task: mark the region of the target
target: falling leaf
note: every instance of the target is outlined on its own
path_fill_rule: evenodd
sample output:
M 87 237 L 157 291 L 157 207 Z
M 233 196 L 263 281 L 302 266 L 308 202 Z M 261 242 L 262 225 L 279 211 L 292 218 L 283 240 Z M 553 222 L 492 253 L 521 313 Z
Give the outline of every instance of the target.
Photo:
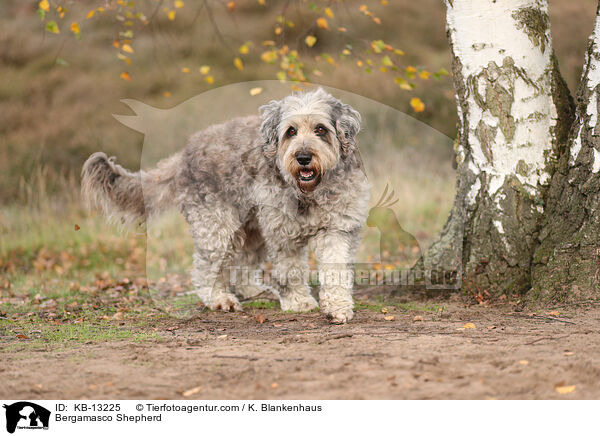
M 167 14 L 169 20 L 173 21 L 175 20 L 176 12 L 173 10 L 169 10 Z
M 123 79 L 129 81 L 131 80 L 131 76 L 126 72 L 122 72 L 120 76 Z
M 255 96 L 260 94 L 263 90 L 263 88 L 259 87 L 255 88 L 250 89 L 250 92 L 249 92 L 251 96 Z
M 182 396 L 187 397 L 189 397 L 198 393 L 202 390 L 202 388 L 201 386 L 197 386 L 197 387 L 189 389 L 183 392 L 182 391 Z
M 212 76 L 206 76 L 204 80 L 209 84 L 213 84 L 214 82 L 214 77 Z
M 473 329 L 477 327 L 474 325 L 476 324 L 468 322 L 470 323 L 465 323 L 463 327 L 463 328 L 468 329 Z M 411 106 L 412 104 L 412 99 L 411 101 Z
M 209 73 L 210 71 L 210 66 L 208 66 L 204 65 L 199 68 L 200 73 L 203 75 L 205 75 Z
M 392 321 L 396 318 L 392 315 L 388 315 L 383 318 L 387 321 Z
M 416 316 L 413 318 L 413 322 L 423 322 L 424 320 L 425 319 L 421 316 Z
M 176 0 L 174 3 L 174 7 L 178 9 L 184 7 L 184 2 L 179 0 Z
M 328 7 L 327 6 L 324 10 L 325 15 L 326 15 L 330 18 L 334 18 L 334 14 L 332 10 Z
M 74 230 L 76 231 L 80 230 L 80 226 L 77 224 L 74 225 Z
M 410 99 L 410 104 L 411 106 L 415 112 L 423 112 L 425 109 L 425 105 L 419 98 L 415 97 Z M 474 328 L 474 324 L 473 327 L 466 327 L 466 323 L 464 328 Z M 470 324 L 472 323 L 467 323 Z
M 233 62 L 234 66 L 240 71 L 244 69 L 244 66 L 242 61 L 239 57 L 235 57 Z
M 319 28 L 325 29 L 329 29 L 329 27 L 327 19 L 323 17 L 321 17 L 316 20 L 316 23 Z
M 60 32 L 59 28 L 56 22 L 54 21 L 50 21 L 46 24 L 45 28 L 48 32 L 56 34 L 59 34 Z
M 46 12 L 49 12 L 49 4 L 48 0 L 41 0 L 38 5 L 40 9 Z
M 566 394 L 574 392 L 576 389 L 576 385 L 561 385 L 555 387 L 556 392 L 558 392 L 560 394 Z
M 305 42 L 308 47 L 313 47 L 317 41 L 317 39 L 316 37 L 312 35 L 308 35 L 305 39 Z
M 232 12 L 235 10 L 236 4 L 234 1 L 231 1 L 227 3 L 227 7 L 231 13 Z

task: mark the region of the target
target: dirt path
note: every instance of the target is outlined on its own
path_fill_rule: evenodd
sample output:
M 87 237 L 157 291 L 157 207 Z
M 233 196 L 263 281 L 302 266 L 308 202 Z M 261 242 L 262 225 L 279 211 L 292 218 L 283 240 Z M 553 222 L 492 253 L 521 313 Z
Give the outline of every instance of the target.
M 297 315 L 262 309 L 252 309 L 243 314 L 202 313 L 198 318 L 186 321 L 169 319 L 155 322 L 151 327 L 160 335 L 160 340 L 140 342 L 98 342 L 67 347 L 48 346 L 36 349 L 13 347 L 7 352 L 4 337 L 0 368 L 0 397 L 36 399 L 64 398 L 243 399 L 509 399 L 600 399 L 600 308 L 571 309 L 558 315 L 517 313 L 508 308 L 463 307 L 457 304 L 436 313 L 391 310 L 388 314 L 362 309 L 348 326 L 329 325 L 318 313 Z M 576 386 L 570 393 L 558 393 L 556 386 Z M 201 386 L 198 393 L 184 397 L 182 392 Z M 464 328 L 466 323 L 473 323 L 476 328 Z

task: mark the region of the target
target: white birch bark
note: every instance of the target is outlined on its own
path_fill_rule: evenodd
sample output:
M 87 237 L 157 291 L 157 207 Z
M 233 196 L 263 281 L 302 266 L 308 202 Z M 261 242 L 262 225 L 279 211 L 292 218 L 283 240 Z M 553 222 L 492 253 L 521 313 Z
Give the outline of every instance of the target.
M 529 284 L 531 263 L 541 216 L 544 211 L 543 195 L 550 181 L 558 155 L 558 112 L 563 108 L 566 87 L 556 81 L 558 76 L 552 46 L 546 0 L 446 0 L 448 37 L 453 55 L 453 72 L 457 98 L 459 125 L 457 148 L 458 173 L 457 194 L 453 210 L 440 239 L 424 257 L 425 268 L 435 265 L 451 268 L 448 259 L 459 258 L 467 280 L 465 284 L 507 291 L 525 289 Z

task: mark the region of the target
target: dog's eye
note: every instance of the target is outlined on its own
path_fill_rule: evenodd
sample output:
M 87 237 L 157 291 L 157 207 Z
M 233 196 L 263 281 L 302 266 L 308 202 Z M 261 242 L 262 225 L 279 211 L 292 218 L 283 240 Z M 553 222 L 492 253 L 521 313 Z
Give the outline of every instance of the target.
M 293 127 L 289 127 L 286 133 L 287 136 L 290 137 L 295 136 L 297 134 L 297 130 Z
M 316 127 L 314 132 L 319 136 L 324 136 L 327 132 L 327 130 L 324 126 L 320 125 Z

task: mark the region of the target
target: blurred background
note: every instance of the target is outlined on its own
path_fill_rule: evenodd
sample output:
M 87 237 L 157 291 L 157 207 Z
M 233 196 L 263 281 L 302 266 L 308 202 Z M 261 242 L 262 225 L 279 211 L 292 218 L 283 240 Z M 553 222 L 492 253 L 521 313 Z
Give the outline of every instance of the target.
M 0 7 L 0 291 L 10 296 L 44 293 L 62 298 L 106 277 L 135 277 L 145 273 L 146 230 L 138 229 L 123 233 L 81 207 L 79 196 L 79 174 L 84 160 L 98 149 L 118 157 L 118 162 L 131 169 L 139 169 L 145 136 L 119 123 L 111 114 L 134 114 L 119 101 L 125 98 L 140 101 L 155 108 L 170 109 L 206 91 L 235 83 L 278 78 L 279 62 L 267 63 L 263 55 L 273 40 L 277 49 L 296 50 L 304 65 L 307 80 L 364 97 L 368 109 L 366 137 L 379 136 L 361 151 L 371 173 L 386 176 L 373 178 L 375 198 L 394 175 L 396 194 L 401 200 L 394 210 L 399 220 L 426 248 L 444 223 L 454 192 L 452 143 L 456 133 L 456 111 L 451 77 L 437 72 L 451 71 L 450 56 L 445 33 L 445 8 L 440 0 L 403 0 L 323 2 L 254 0 L 231 2 L 222 1 L 56 2 L 1 0 Z M 597 3 L 593 0 L 549 0 L 554 46 L 561 70 L 572 91 L 576 89 Z M 160 267 L 185 250 L 159 243 L 167 250 L 151 261 Z M 263 103 L 267 93 L 253 95 L 247 90 L 239 97 L 254 108 Z M 377 251 L 377 235 L 365 229 L 369 251 Z M 127 22 L 136 20 L 134 36 L 128 35 Z M 123 16 L 114 9 L 101 11 L 102 6 L 117 5 Z M 176 239 L 166 230 L 156 233 L 172 240 Z M 385 42 L 384 53 L 378 53 L 377 41 Z M 37 10 L 47 8 L 43 22 Z M 142 15 L 126 16 L 128 8 Z M 327 23 L 314 21 L 323 16 Z M 425 135 L 436 140 L 422 141 Z

